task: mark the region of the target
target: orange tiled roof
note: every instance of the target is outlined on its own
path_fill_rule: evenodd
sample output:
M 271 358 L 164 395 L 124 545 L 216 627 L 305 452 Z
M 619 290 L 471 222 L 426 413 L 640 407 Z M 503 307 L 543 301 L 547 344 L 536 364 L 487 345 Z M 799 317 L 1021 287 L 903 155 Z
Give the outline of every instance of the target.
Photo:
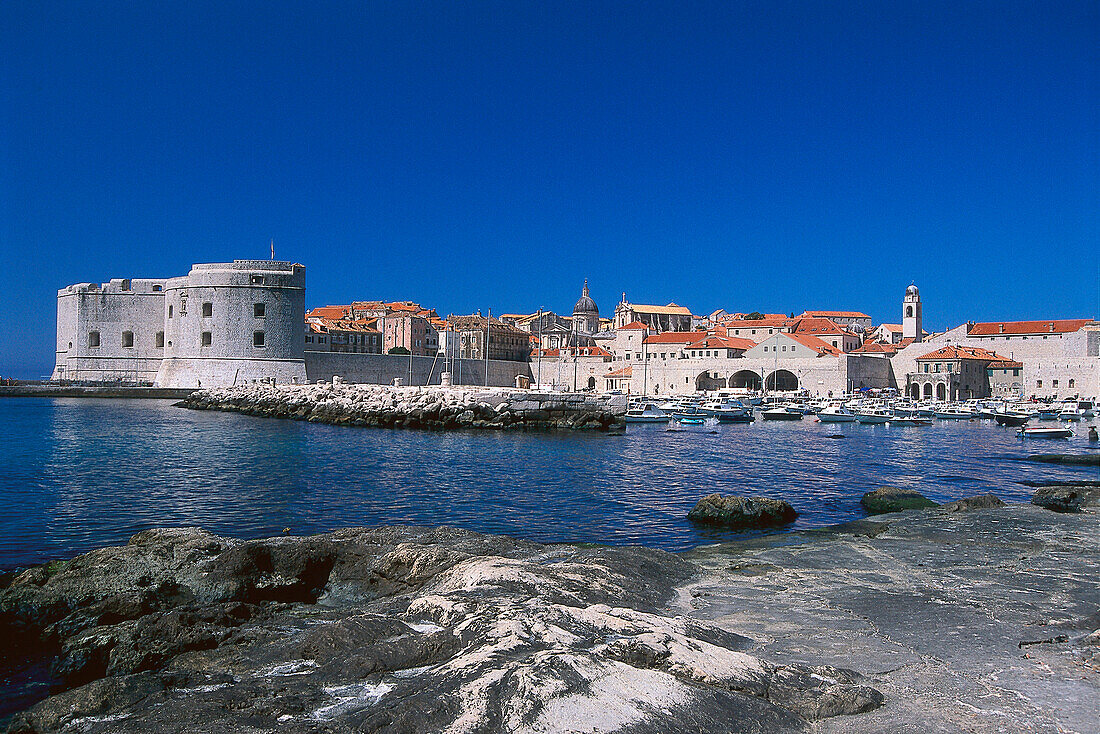
M 823 355 L 838 356 L 841 354 L 840 350 L 825 342 L 818 337 L 807 334 L 793 334 L 787 333 L 786 336 L 818 352 L 819 356 Z
M 640 321 L 634 321 L 619 327 L 619 330 L 640 330 L 649 328 L 647 325 Z
M 793 319 L 780 315 L 769 315 L 765 318 L 761 319 L 729 319 L 723 322 L 722 326 L 728 329 L 778 328 L 787 328 L 791 323 Z
M 873 353 L 880 354 L 895 354 L 898 350 L 898 345 L 887 344 L 880 342 L 867 342 L 856 349 L 852 350 L 851 354 L 869 354 Z
M 606 374 L 604 378 L 613 378 L 632 377 L 632 365 L 627 366 L 613 371 Z
M 351 306 L 324 306 L 322 307 L 316 307 L 306 314 L 307 317 L 317 318 L 338 319 L 346 318 L 349 315 Z
M 807 317 L 794 320 L 793 325 L 793 332 L 798 334 L 805 333 L 813 335 L 845 335 L 851 333 L 830 319 L 822 317 Z
M 756 345 L 752 340 L 734 337 L 726 337 L 714 335 L 709 335 L 702 340 L 688 344 L 685 348 L 694 349 L 735 349 L 744 351 L 750 349 Z
M 916 358 L 918 361 L 925 360 L 942 360 L 946 359 L 971 360 L 978 360 L 996 362 L 1009 362 L 1012 361 L 995 353 L 981 348 L 953 345 L 949 345 Z
M 985 322 L 970 325 L 967 332 L 969 336 L 990 336 L 1003 334 L 1016 335 L 1052 333 L 1070 333 L 1078 331 L 1084 326 L 1092 322 L 1092 319 L 1063 319 L 1061 320 L 1039 321 Z

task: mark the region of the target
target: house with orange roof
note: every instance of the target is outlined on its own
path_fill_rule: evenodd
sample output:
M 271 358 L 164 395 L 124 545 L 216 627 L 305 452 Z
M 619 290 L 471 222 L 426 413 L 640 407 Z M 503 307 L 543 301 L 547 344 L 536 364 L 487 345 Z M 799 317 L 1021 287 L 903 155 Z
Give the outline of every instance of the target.
M 644 323 L 655 333 L 667 331 L 687 331 L 691 329 L 693 315 L 689 309 L 674 303 L 670 303 L 666 306 L 633 304 L 627 301 L 625 292 L 622 300 L 616 307 L 612 326 L 616 329 L 627 324 L 638 321 Z
M 871 331 L 872 322 L 872 318 L 863 312 L 855 311 L 811 310 L 805 311 L 796 318 L 824 318 L 829 319 L 842 326 L 858 326 L 862 329 L 864 333 Z
M 1014 371 L 1016 379 L 1020 377 L 1023 367 L 1021 363 L 982 348 L 962 345 L 946 345 L 916 358 L 917 370 L 906 374 L 906 394 L 914 399 L 961 400 L 986 398 L 992 395 L 989 370 Z M 1019 397 L 1019 389 L 1011 395 Z
M 798 317 L 792 319 L 789 329 L 791 333 L 814 336 L 828 343 L 844 352 L 850 352 L 860 347 L 863 341 L 862 336 L 848 327 L 841 325 L 829 318 L 823 317 Z

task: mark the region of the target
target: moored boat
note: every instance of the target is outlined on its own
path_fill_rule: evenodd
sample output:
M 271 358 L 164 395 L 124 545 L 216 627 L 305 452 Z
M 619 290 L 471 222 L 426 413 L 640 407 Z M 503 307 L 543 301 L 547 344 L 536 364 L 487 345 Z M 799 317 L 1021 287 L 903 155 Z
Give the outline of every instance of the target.
M 930 426 L 934 421 L 930 418 L 910 415 L 912 416 L 895 416 L 887 422 L 892 426 Z
M 843 406 L 837 406 L 833 405 L 822 409 L 818 411 L 817 416 L 818 421 L 824 423 L 839 423 L 854 422 L 858 419 L 854 413 Z
M 994 420 L 1000 425 L 1010 427 L 1018 427 L 1026 424 L 1030 417 L 1028 414 L 1011 411 L 1003 411 L 994 414 Z
M 1068 428 L 1035 426 L 1031 427 L 1025 426 L 1018 431 L 1017 435 L 1024 438 L 1068 438 L 1073 435 L 1073 431 Z
M 788 410 L 786 406 L 775 406 L 761 412 L 761 416 L 763 420 L 801 420 L 803 417 L 801 410 L 794 411 Z
M 629 409 L 626 414 L 625 419 L 627 423 L 667 423 L 670 419 L 669 414 L 661 410 L 655 405 L 651 403 L 646 403 L 641 407 L 637 407 Z
M 894 416 L 893 412 L 886 408 L 876 408 L 862 411 L 856 413 L 857 421 L 862 424 L 884 424 L 890 421 Z

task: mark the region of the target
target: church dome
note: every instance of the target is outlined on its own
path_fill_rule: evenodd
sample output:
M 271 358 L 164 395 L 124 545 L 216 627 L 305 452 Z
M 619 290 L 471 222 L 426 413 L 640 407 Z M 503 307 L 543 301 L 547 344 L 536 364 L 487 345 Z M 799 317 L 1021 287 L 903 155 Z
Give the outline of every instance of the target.
M 914 284 L 909 285 L 906 290 L 906 295 L 911 295 L 913 296 L 918 295 L 918 289 Z
M 583 288 L 581 297 L 576 303 L 573 310 L 573 316 L 594 314 L 598 316 L 598 309 L 594 300 L 590 297 L 588 285 L 586 278 Z

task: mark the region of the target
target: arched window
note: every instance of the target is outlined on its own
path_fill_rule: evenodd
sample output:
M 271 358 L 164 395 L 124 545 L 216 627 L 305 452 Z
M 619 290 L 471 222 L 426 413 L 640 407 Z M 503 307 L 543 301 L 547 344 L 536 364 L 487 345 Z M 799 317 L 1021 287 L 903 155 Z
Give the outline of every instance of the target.
M 906 309 L 906 316 L 908 317 L 912 317 L 913 315 L 913 307 L 909 305 Z

